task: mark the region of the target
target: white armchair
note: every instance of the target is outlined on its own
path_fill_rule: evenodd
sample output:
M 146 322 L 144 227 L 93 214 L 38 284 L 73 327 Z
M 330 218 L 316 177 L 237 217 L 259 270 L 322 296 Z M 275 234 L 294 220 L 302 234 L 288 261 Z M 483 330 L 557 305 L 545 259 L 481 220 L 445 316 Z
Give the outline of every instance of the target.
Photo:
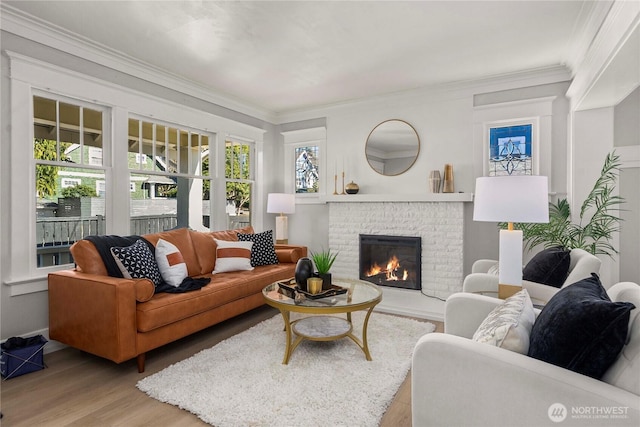
M 445 333 L 433 333 L 422 336 L 414 350 L 412 365 L 412 419 L 414 427 L 431 426 L 514 426 L 575 425 L 640 426 L 640 288 L 636 283 L 624 282 L 609 288 L 608 293 L 612 301 L 629 301 L 636 305 L 630 316 L 628 342 L 617 361 L 608 370 L 601 381 L 515 352 L 470 340 L 473 334 L 488 314 L 502 300 L 477 294 L 460 293 L 450 296 L 445 306 Z M 566 419 L 560 424 L 551 421 L 549 411 L 553 404 L 562 404 L 566 409 Z M 586 411 L 597 411 L 617 414 L 615 418 L 585 417 Z
M 463 292 L 473 293 L 497 297 L 498 292 L 498 275 L 487 272 L 499 262 L 495 260 L 482 259 L 474 262 L 471 274 L 467 275 L 463 282 Z M 579 249 L 572 249 L 570 253 L 570 262 L 569 273 L 563 285 L 563 287 L 583 279 L 590 277 L 592 272 L 598 274 L 600 269 L 601 263 L 600 259 L 585 250 Z M 522 286 L 527 289 L 534 304 L 541 304 L 550 300 L 553 295 L 558 292 L 559 288 L 529 281 L 523 280 Z

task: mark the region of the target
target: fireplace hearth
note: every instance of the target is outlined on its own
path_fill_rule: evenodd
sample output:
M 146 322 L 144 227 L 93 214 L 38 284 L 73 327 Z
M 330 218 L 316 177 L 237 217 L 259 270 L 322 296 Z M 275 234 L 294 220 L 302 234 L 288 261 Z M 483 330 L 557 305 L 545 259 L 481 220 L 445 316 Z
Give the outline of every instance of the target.
M 375 235 L 368 235 L 360 234 L 359 263 L 359 276 L 361 280 L 365 280 L 378 285 L 419 290 L 421 289 L 421 237 Z

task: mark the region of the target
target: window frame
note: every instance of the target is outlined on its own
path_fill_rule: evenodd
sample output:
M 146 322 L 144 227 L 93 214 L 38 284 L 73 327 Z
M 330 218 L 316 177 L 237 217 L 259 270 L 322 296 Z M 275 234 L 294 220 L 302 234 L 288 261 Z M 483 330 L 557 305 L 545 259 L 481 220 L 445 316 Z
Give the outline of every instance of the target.
M 552 159 L 553 119 L 552 115 L 555 96 L 544 97 L 490 104 L 474 107 L 473 115 L 474 163 L 475 176 L 489 176 L 489 128 L 515 126 L 525 124 L 532 124 L 532 154 L 533 158 L 532 175 L 544 175 L 549 177 L 550 188 L 553 188 Z
M 295 194 L 296 204 L 310 204 L 325 203 L 321 200 L 333 190 L 333 177 L 328 174 L 327 167 L 328 163 L 326 145 L 326 127 L 316 127 L 291 131 L 281 132 L 284 139 L 284 153 L 283 157 L 284 163 L 284 190 L 288 193 Z M 318 192 L 312 193 L 296 193 L 295 183 L 296 177 L 296 158 L 295 153 L 296 149 L 305 146 L 318 146 L 318 172 L 319 176 L 318 183 Z
M 9 286 L 9 295 L 14 296 L 47 291 L 47 273 L 70 268 L 70 265 L 41 268 L 36 268 L 35 245 L 35 175 L 27 165 L 33 165 L 33 94 L 47 97 L 53 95 L 86 102 L 90 106 L 100 105 L 109 107 L 108 126 L 104 126 L 103 162 L 107 192 L 105 211 L 106 230 L 110 234 L 127 235 L 129 228 L 129 211 L 130 183 L 126 161 L 127 145 L 115 142 L 126 140 L 128 133 L 128 115 L 133 114 L 179 123 L 183 126 L 202 130 L 216 134 L 216 140 L 209 142 L 218 151 L 221 135 L 234 134 L 256 141 L 259 159 L 263 157 L 264 144 L 263 140 L 266 130 L 146 93 L 141 92 L 10 51 L 3 51 L 9 61 L 9 106 L 11 113 L 9 135 L 11 148 L 7 174 L 11 179 L 12 186 L 2 185 L 9 195 L 10 222 L 3 237 L 4 243 L 10 249 L 3 273 L 5 286 Z M 224 216 L 224 203 L 219 203 L 211 218 L 219 220 Z M 210 165 L 217 182 L 221 182 L 217 173 L 219 165 Z M 254 191 L 256 204 L 262 200 L 262 190 Z M 261 177 L 265 171 L 260 163 L 256 172 L 256 177 Z M 221 190 L 218 183 L 212 192 Z M 84 168 L 91 169 L 91 165 L 85 163 Z M 262 219 L 257 217 L 260 227 Z M 220 152 L 215 156 L 220 160 Z
M 215 224 L 214 213 L 216 202 L 216 194 L 213 190 L 215 186 L 215 172 L 217 168 L 212 166 L 218 163 L 216 146 L 217 142 L 217 134 L 213 132 L 163 120 L 134 113 L 129 113 L 127 123 L 132 120 L 137 120 L 140 129 L 143 123 L 152 124 L 152 152 L 155 154 L 150 156 L 139 151 L 135 152 L 136 159 L 130 168 L 127 163 L 130 185 L 129 195 L 136 190 L 131 190 L 131 183 L 135 180 L 132 175 L 141 175 L 183 178 L 191 180 L 197 179 L 210 182 L 209 214 L 209 225 Z M 153 162 L 157 148 L 162 142 L 158 140 L 156 130 L 159 125 L 165 128 L 165 138 L 171 128 L 178 132 L 178 136 L 184 132 L 189 140 L 194 135 L 198 135 L 198 149 L 200 154 L 199 169 L 201 173 L 196 173 L 197 171 L 190 171 L 186 173 L 177 171 L 158 171 L 155 167 L 149 170 L 141 168 L 142 162 L 140 162 L 143 156 Z M 209 168 L 208 175 L 203 175 L 202 137 L 208 137 L 208 146 Z M 190 212 L 188 221 L 191 228 L 202 231 L 206 228 L 201 221 L 196 224 L 191 224 L 192 213 Z M 189 149 L 187 163 L 191 169 L 192 153 Z M 129 155 L 135 153 L 128 150 Z M 167 140 L 163 145 L 168 146 Z M 177 201 L 179 204 L 180 197 Z M 131 220 L 131 212 L 129 211 Z
M 226 135 L 222 143 L 224 155 L 224 159 L 217 163 L 223 172 L 220 175 L 223 182 L 225 209 L 225 218 L 226 216 L 226 206 L 227 202 L 226 191 L 228 183 L 245 183 L 249 185 L 251 194 L 249 208 L 249 224 L 254 226 L 254 220 L 256 211 L 255 208 L 257 199 L 256 196 L 256 167 L 258 155 L 257 152 L 257 145 L 256 141 L 236 136 Z M 234 144 L 246 145 L 249 146 L 249 153 L 250 157 L 249 164 L 249 178 L 228 178 L 226 175 L 226 146 L 227 142 Z M 225 219 L 229 225 L 228 218 Z

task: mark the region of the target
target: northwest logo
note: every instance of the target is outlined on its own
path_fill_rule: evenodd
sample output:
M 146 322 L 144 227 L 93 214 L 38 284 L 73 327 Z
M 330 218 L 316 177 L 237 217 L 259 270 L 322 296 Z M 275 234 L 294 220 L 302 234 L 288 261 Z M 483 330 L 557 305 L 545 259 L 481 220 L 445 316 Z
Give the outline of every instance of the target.
M 566 418 L 568 413 L 567 409 L 563 404 L 559 403 L 554 403 L 549 407 L 548 412 L 548 417 L 552 422 L 557 423 L 564 421 Z

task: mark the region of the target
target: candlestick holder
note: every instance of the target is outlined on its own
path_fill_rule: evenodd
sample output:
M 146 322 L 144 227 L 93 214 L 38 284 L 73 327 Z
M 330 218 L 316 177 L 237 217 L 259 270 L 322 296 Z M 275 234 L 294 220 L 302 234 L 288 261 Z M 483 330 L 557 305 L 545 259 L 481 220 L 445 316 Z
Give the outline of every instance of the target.
M 339 194 L 343 195 L 346 195 L 345 188 L 345 173 L 343 170 L 342 175 L 342 192 Z
M 336 174 L 334 174 L 334 190 L 333 195 L 338 195 L 337 188 L 337 183 L 338 175 Z

